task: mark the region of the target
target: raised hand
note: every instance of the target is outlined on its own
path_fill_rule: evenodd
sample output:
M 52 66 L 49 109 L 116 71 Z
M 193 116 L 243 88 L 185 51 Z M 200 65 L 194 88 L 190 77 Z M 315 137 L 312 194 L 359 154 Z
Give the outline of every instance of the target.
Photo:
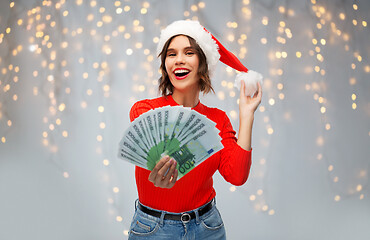
M 254 118 L 254 113 L 261 101 L 262 97 L 262 87 L 258 82 L 258 89 L 256 93 L 255 93 L 253 97 L 247 96 L 245 94 L 245 85 L 244 81 L 241 81 L 240 95 L 239 108 L 239 126 L 238 139 L 237 144 L 244 149 L 248 151 L 251 150 L 251 144 L 252 130 Z
M 259 82 L 257 83 L 258 87 L 258 89 L 256 93 L 255 93 L 253 97 L 247 96 L 245 96 L 245 84 L 243 80 L 241 82 L 240 94 L 239 111 L 240 116 L 240 120 L 244 119 L 244 118 L 254 114 L 254 113 L 261 101 L 262 97 L 262 88 Z

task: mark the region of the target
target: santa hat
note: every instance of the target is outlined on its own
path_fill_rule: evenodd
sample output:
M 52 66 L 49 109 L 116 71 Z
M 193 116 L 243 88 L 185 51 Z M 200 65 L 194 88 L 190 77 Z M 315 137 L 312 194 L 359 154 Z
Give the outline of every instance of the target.
M 235 80 L 234 86 L 240 90 L 241 80 L 244 80 L 246 88 L 245 92 L 247 96 L 252 96 L 257 90 L 257 81 L 262 85 L 262 75 L 254 71 L 247 69 L 234 54 L 229 51 L 208 31 L 197 21 L 184 20 L 180 20 L 174 22 L 161 31 L 161 33 L 157 48 L 157 57 L 161 53 L 166 42 L 172 37 L 178 35 L 185 35 L 194 39 L 205 54 L 210 75 L 212 75 L 215 70 L 218 60 L 240 72 L 237 76 Z

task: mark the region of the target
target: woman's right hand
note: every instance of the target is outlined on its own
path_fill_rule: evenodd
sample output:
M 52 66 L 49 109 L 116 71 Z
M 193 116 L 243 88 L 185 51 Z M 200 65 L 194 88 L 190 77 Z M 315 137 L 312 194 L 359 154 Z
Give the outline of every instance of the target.
M 177 163 L 174 159 L 169 157 L 170 156 L 165 156 L 157 163 L 151 172 L 148 179 L 150 181 L 155 185 L 153 186 L 164 188 L 172 188 L 176 182 L 178 174 L 178 170 L 176 168 Z

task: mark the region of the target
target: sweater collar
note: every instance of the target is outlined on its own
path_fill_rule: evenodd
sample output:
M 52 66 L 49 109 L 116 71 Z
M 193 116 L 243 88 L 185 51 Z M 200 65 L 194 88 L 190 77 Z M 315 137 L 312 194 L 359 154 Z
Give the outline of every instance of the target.
M 170 106 L 181 106 L 173 99 L 172 95 L 167 95 L 166 98 L 167 96 L 167 100 L 166 100 Z M 203 105 L 200 101 L 200 99 L 198 103 L 195 107 L 191 108 L 192 109 L 197 110 L 195 111 L 201 112 L 202 108 L 203 110 Z

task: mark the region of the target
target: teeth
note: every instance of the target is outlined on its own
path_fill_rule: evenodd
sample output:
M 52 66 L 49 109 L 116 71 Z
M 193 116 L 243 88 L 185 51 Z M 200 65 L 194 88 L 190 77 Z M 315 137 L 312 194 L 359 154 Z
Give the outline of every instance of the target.
M 176 74 L 187 73 L 191 71 L 188 70 L 183 69 L 179 70 L 175 70 L 174 74 L 175 73 Z

